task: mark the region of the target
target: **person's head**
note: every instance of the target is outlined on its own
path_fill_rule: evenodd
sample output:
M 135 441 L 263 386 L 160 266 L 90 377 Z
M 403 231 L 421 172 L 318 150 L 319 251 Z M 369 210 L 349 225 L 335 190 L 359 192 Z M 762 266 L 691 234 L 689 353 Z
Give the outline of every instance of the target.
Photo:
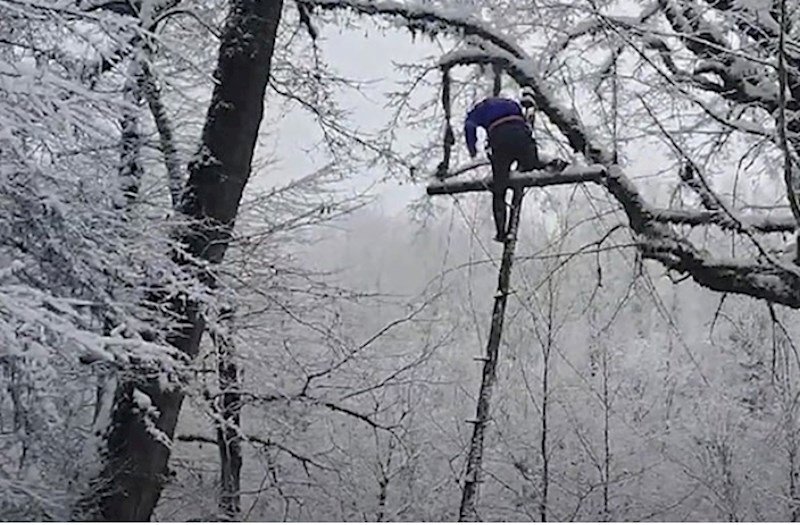
M 531 109 L 535 108 L 535 102 L 533 90 L 529 87 L 525 87 L 522 91 L 520 97 L 520 102 L 522 106 L 526 109 Z

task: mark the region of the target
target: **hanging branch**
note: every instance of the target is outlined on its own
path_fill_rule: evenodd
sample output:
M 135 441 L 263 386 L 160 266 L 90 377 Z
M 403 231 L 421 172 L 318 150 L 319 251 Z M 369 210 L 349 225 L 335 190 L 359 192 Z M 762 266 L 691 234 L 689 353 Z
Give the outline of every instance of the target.
M 496 97 L 499 96 L 502 88 L 502 68 L 497 64 L 493 62 L 492 67 L 494 76 L 493 79 L 493 90 L 492 94 Z
M 451 84 L 450 71 L 450 67 L 442 66 L 442 94 L 441 98 L 445 119 L 445 131 L 443 143 L 443 158 L 436 170 L 436 176 L 443 179 L 449 171 L 449 167 L 452 147 L 455 143 L 454 135 L 451 123 L 451 93 L 450 88 Z
M 618 126 L 619 115 L 618 112 L 618 92 L 619 88 L 618 75 L 618 69 L 619 53 L 614 53 L 612 59 L 613 63 L 612 80 L 612 129 L 613 151 L 613 161 L 616 165 L 619 161 L 619 149 Z
M 318 37 L 318 32 L 316 28 L 313 24 L 309 16 L 308 7 L 302 4 L 297 5 L 299 14 L 300 22 L 306 29 L 309 36 L 315 44 Z

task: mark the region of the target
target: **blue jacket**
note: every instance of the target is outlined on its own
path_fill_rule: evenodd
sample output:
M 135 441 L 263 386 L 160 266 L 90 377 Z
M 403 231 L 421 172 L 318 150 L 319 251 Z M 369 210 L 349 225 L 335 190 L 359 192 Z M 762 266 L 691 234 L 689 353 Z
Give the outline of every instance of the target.
M 478 127 L 482 127 L 487 130 L 493 121 L 513 115 L 518 115 L 523 116 L 523 112 L 521 107 L 516 101 L 504 98 L 496 97 L 492 97 L 483 100 L 475 106 L 468 112 L 465 123 L 465 136 L 466 142 L 470 155 L 474 157 L 477 153 L 476 145 L 477 139 L 477 135 L 476 131 Z

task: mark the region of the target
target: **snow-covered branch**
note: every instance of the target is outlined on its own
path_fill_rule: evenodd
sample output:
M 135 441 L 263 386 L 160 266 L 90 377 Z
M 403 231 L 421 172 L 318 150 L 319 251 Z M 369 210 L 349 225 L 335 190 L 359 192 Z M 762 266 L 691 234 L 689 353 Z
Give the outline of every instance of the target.
M 776 218 L 751 216 L 734 220 L 722 209 L 717 207 L 705 211 L 655 208 L 642 202 L 644 206 L 642 212 L 655 222 L 678 225 L 693 226 L 715 225 L 724 230 L 740 233 L 751 230 L 763 233 L 789 233 L 795 230 L 796 224 L 792 216 L 787 216 Z M 559 173 L 541 171 L 530 173 L 512 173 L 508 184 L 512 187 L 541 187 L 565 185 L 588 182 L 603 185 L 607 171 L 604 167 L 595 165 L 586 167 L 570 167 Z M 438 181 L 428 185 L 427 190 L 428 195 L 442 195 L 492 190 L 492 177 L 457 180 Z
M 403 3 L 390 0 L 382 1 L 356 0 L 297 0 L 299 5 L 329 10 L 346 9 L 365 15 L 376 15 L 401 18 L 405 26 L 412 30 L 420 30 L 429 34 L 441 33 L 458 33 L 468 36 L 474 36 L 491 43 L 519 58 L 524 57 L 524 52 L 517 46 L 501 36 L 480 22 L 464 16 L 456 10 L 434 9 L 423 4 Z
M 652 209 L 654 221 L 691 226 L 714 224 L 726 229 L 741 232 L 742 228 L 731 223 L 729 218 L 722 210 L 711 211 L 677 210 L 656 208 Z M 795 230 L 796 224 L 792 216 L 786 216 L 777 218 L 749 217 L 738 217 L 744 228 L 763 233 L 789 233 Z
M 177 208 L 184 185 L 184 177 L 172 127 L 166 108 L 162 100 L 158 81 L 151 65 L 144 58 L 141 62 L 141 69 L 143 88 L 143 94 L 148 104 L 159 135 L 160 147 L 167 173 L 169 189 L 172 201 L 173 208 Z
M 530 173 L 513 173 L 509 179 L 509 185 L 513 187 L 539 187 L 572 184 L 584 182 L 599 182 L 606 172 L 605 168 L 601 166 L 590 166 L 588 167 L 572 167 L 558 173 L 549 172 L 544 170 Z M 488 190 L 492 189 L 492 177 L 484 177 L 486 178 L 436 182 L 429 185 L 427 189 L 428 195 L 439 195 Z
M 755 103 L 770 112 L 777 108 L 778 88 L 762 81 L 757 84 L 751 79 L 767 77 L 767 72 L 763 71 L 757 76 L 746 73 L 757 66 L 754 60 L 739 56 L 728 45 L 724 37 L 692 7 L 677 0 L 660 0 L 661 7 L 668 21 L 689 50 L 702 60 L 700 71 L 713 71 L 723 81 L 723 88 L 718 92 L 728 99 L 740 103 Z

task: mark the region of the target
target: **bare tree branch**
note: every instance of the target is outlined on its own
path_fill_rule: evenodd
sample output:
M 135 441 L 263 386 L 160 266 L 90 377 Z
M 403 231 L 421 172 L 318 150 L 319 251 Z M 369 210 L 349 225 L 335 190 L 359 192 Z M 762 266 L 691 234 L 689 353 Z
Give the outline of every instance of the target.
M 285 453 L 303 464 L 305 469 L 307 465 L 311 465 L 321 470 L 330 471 L 335 470 L 320 463 L 309 457 L 299 453 L 288 447 L 271 440 L 267 440 L 256 436 L 248 435 L 244 435 L 244 440 L 253 444 L 257 444 L 269 448 L 275 448 Z M 181 434 L 176 437 L 177 441 L 192 443 L 204 443 L 216 446 L 218 441 L 214 438 L 200 435 L 190 434 Z

